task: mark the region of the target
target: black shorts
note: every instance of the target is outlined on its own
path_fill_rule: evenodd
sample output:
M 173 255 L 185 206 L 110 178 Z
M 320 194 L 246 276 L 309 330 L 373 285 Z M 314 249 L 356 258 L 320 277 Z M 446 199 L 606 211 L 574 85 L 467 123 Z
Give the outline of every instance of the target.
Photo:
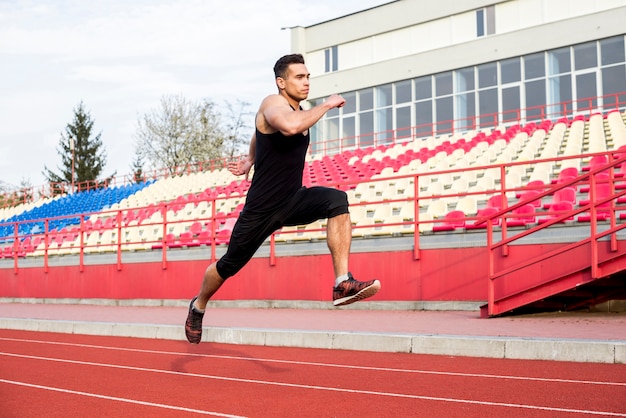
M 348 212 L 348 202 L 346 193 L 335 189 L 323 187 L 315 187 L 307 188 L 303 187 L 284 205 L 275 211 L 268 213 L 252 213 L 244 207 L 233 229 L 228 248 L 226 254 L 218 260 L 216 268 L 221 277 L 225 279 L 234 275 L 247 263 L 262 244 L 272 233 L 284 226 L 292 226 L 308 224 L 320 219 L 331 218 Z

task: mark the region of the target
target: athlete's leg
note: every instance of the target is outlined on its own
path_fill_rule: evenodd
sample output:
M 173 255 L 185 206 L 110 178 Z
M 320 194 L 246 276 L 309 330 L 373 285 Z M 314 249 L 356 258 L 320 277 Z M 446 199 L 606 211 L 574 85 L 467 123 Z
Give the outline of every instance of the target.
M 328 219 L 327 230 L 327 244 L 331 254 L 335 277 L 339 277 L 348 273 L 349 269 L 349 259 L 352 235 L 352 227 L 349 213 L 344 213 Z

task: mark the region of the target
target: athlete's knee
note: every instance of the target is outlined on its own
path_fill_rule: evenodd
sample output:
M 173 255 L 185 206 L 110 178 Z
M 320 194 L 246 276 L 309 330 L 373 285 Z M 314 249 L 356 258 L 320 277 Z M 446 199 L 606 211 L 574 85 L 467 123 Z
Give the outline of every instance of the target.
M 330 200 L 328 219 L 340 215 L 345 214 L 349 212 L 349 204 L 347 194 L 343 191 L 339 190 L 335 190 Z

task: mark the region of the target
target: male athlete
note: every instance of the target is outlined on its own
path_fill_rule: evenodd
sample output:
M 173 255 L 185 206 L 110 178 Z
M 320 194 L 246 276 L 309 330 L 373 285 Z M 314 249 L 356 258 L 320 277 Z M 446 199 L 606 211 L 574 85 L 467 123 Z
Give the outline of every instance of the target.
M 346 192 L 324 187 L 303 187 L 302 182 L 305 159 L 309 143 L 309 130 L 330 109 L 342 107 L 345 101 L 340 95 L 332 95 L 324 102 L 309 110 L 303 110 L 299 103 L 308 97 L 310 75 L 300 54 L 282 56 L 275 64 L 274 70 L 278 94 L 272 94 L 263 100 L 255 118 L 255 132 L 252 137 L 247 158 L 228 165 L 234 175 L 245 175 L 247 180 L 252 165 L 255 169 L 244 207 L 233 229 L 227 252 L 217 262 L 210 265 L 205 272 L 199 294 L 191 300 L 185 327 L 186 337 L 190 343 L 198 344 L 201 340 L 203 315 L 208 301 L 227 279 L 237 273 L 251 258 L 264 241 L 275 231 L 282 227 L 307 224 L 327 217 L 327 244 L 331 254 L 336 281 L 333 290 L 333 302 L 335 306 L 346 305 L 376 294 L 381 286 L 378 280 L 361 282 L 354 279 L 348 269 L 348 262 L 352 233 Z

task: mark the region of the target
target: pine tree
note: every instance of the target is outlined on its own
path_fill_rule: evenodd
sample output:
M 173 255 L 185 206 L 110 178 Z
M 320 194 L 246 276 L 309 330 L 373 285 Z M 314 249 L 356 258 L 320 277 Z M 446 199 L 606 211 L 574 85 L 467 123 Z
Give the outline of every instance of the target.
M 92 138 L 92 132 L 94 123 L 89 112 L 86 111 L 82 100 L 74 110 L 74 120 L 66 126 L 65 131 L 61 135 L 57 151 L 61 158 L 60 174 L 55 173 L 45 165 L 43 174 L 53 187 L 54 193 L 62 193 L 71 190 L 71 184 L 75 185 L 75 190 L 82 190 L 88 185 L 92 187 L 101 185 L 112 178 L 114 174 L 103 180 L 98 180 L 106 164 L 106 156 L 101 139 L 101 132 Z
M 136 183 L 142 183 L 144 180 L 143 164 L 143 160 L 141 156 L 137 154 L 136 153 L 135 158 L 135 159 L 132 164 L 131 169 L 133 174 L 133 178 L 132 181 Z

